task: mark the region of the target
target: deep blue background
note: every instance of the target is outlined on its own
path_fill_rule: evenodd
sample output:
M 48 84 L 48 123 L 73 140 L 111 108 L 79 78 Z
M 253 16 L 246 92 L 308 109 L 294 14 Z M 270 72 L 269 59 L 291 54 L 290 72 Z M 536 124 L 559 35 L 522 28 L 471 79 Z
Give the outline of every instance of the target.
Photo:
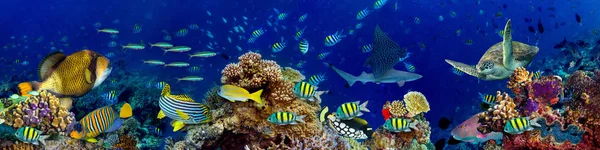
M 448 117 L 459 106 L 455 122 L 460 122 L 479 110 L 477 92 L 493 94 L 496 90 L 505 90 L 506 80 L 478 82 L 475 78 L 466 75 L 458 77 L 450 71 L 450 67 L 443 59 L 450 59 L 474 65 L 487 48 L 501 40 L 492 24 L 496 23 L 502 29 L 507 19 L 513 19 L 513 39 L 534 45 L 536 37 L 540 39 L 539 43 L 540 51 L 529 70 L 535 70 L 543 57 L 556 57 L 561 56 L 551 46 L 565 38 L 589 38 L 593 36 L 590 31 L 599 27 L 597 7 L 600 3 L 592 0 L 585 1 L 543 0 L 538 2 L 509 0 L 492 2 L 483 0 L 479 6 L 475 6 L 475 0 L 438 1 L 434 2 L 397 0 L 399 8 L 396 12 L 393 7 L 396 0 L 389 0 L 387 5 L 360 21 L 365 25 L 333 47 L 323 47 L 324 37 L 342 29 L 346 32 L 357 24 L 356 13 L 367 7 L 372 8 L 374 0 L 332 0 L 274 1 L 213 1 L 183 0 L 172 1 L 164 0 L 86 0 L 36 1 L 13 0 L 0 2 L 0 45 L 22 44 L 17 48 L 0 49 L 2 56 L 11 62 L 16 59 L 31 61 L 30 66 L 15 68 L 33 73 L 40 58 L 51 52 L 49 44 L 52 40 L 57 43 L 64 36 L 68 37 L 69 47 L 57 46 L 69 54 L 84 47 L 103 53 L 114 52 L 117 56 L 111 59 L 127 61 L 127 71 L 140 71 L 167 81 L 177 88 L 193 88 L 197 100 L 212 86 L 219 84 L 221 69 L 228 63 L 237 62 L 236 57 L 244 53 L 236 50 L 235 45 L 243 47 L 244 51 L 258 49 L 265 59 L 274 59 L 282 66 L 294 66 L 300 59 L 309 62 L 301 69 L 307 76 L 325 72 L 329 78 L 318 88 L 331 90 L 331 94 L 323 96 L 324 102 L 332 111 L 343 102 L 369 100 L 369 112 L 364 117 L 374 126 L 382 125 L 381 107 L 387 100 L 400 100 L 409 89 L 422 92 L 429 101 L 432 110 L 425 115 L 435 128 L 439 117 Z M 345 81 L 325 66 L 316 57 L 319 53 L 332 52 L 324 61 L 334 64 L 339 68 L 356 75 L 369 70 L 362 65 L 369 54 L 361 52 L 360 47 L 371 42 L 373 29 L 377 23 L 387 34 L 402 47 L 407 47 L 412 54 L 406 61 L 411 62 L 423 78 L 399 88 L 394 84 L 377 85 L 371 83 L 364 85 L 358 83 L 349 88 L 344 87 Z M 206 79 L 198 83 L 175 82 L 175 78 L 188 74 L 184 68 L 166 68 L 143 65 L 141 59 L 159 59 L 167 62 L 188 60 L 187 54 L 169 53 L 163 56 L 162 51 L 156 48 L 139 51 L 122 52 L 119 47 L 110 48 L 106 45 L 112 40 L 107 34 L 97 33 L 93 26 L 96 21 L 102 23 L 102 28 L 114 28 L 122 31 L 114 41 L 120 44 L 164 41 L 161 29 L 172 33 L 196 23 L 202 29 L 210 30 L 216 38 L 210 39 L 199 31 L 191 30 L 186 37 L 172 36 L 171 44 L 192 46 L 194 52 L 204 50 L 207 43 L 216 42 L 225 49 L 215 50 L 220 53 L 230 55 L 234 59 L 226 60 L 219 57 L 191 59 L 190 64 L 202 66 L 200 75 Z M 245 29 L 247 38 L 253 29 L 264 28 L 268 31 L 253 44 L 247 44 L 246 40 L 236 41 L 237 37 L 227 32 L 233 28 L 233 16 L 241 25 L 242 15 L 250 18 Z M 287 19 L 278 23 L 288 28 L 275 33 L 264 21 L 271 15 L 275 16 L 273 7 L 290 14 Z M 309 40 L 312 48 L 306 55 L 302 56 L 294 39 L 295 27 L 307 27 L 304 37 Z M 282 37 L 288 40 L 288 47 L 281 52 L 273 54 L 268 47 Z M 543 34 L 533 34 L 526 30 L 528 25 L 536 26 L 540 18 L 546 30 Z M 450 134 L 433 128 L 432 140 Z M 131 33 L 134 24 L 139 24 L 144 30 L 140 33 Z M 575 22 L 575 13 L 579 13 L 583 19 L 582 27 Z M 298 23 L 297 18 L 305 13 L 309 15 L 304 23 Z M 9 74 L 12 66 L 2 65 L 3 74 Z M 470 46 L 463 44 L 466 39 L 472 39 L 475 43 Z M 424 43 L 427 47 L 422 52 L 416 42 Z M 38 36 L 44 36 L 42 43 L 33 43 Z M 554 28 L 556 22 L 566 22 L 565 26 Z M 477 25 L 486 34 L 477 34 L 475 30 Z M 420 17 L 421 24 L 413 23 L 414 17 Z M 235 40 L 231 45 L 226 40 L 229 35 Z M 456 19 L 449 16 L 451 11 L 458 13 Z M 533 18 L 533 23 L 524 22 L 525 17 Z M 395 69 L 406 70 L 400 62 Z M 462 29 L 462 35 L 457 37 L 455 31 Z M 503 12 L 503 17 L 493 17 L 498 12 Z M 221 22 L 221 17 L 227 18 L 228 24 Z M 557 11 L 548 11 L 547 7 L 555 7 Z M 438 21 L 438 15 L 443 15 L 444 21 Z M 213 13 L 211 17 L 206 15 L 207 9 Z M 479 10 L 485 10 L 485 15 L 479 15 Z M 110 23 L 116 19 L 120 20 L 119 24 Z M 207 20 L 213 21 L 212 25 L 206 24 Z M 490 23 L 489 27 L 485 26 L 486 22 Z M 507 4 L 506 9 L 501 6 Z

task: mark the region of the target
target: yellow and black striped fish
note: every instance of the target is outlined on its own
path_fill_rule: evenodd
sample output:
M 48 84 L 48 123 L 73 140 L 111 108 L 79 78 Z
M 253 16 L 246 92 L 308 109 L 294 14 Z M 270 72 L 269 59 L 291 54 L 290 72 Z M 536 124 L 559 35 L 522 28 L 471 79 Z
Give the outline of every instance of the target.
M 49 136 L 45 135 L 41 135 L 42 132 L 41 131 L 31 127 L 27 126 L 24 126 L 20 128 L 15 132 L 15 136 L 21 141 L 25 143 L 30 143 L 35 145 L 39 145 L 40 142 L 43 145 L 45 145 L 45 139 Z
M 110 106 L 99 108 L 91 112 L 84 117 L 75 125 L 74 130 L 70 134 L 71 137 L 77 139 L 85 139 L 86 141 L 94 143 L 98 141 L 94 138 L 102 133 L 116 131 L 121 126 L 122 120 L 119 118 L 128 118 L 132 116 L 132 110 L 131 106 L 126 102 L 121 108 L 119 114 Z
M 211 118 L 211 115 L 208 107 L 203 104 L 196 102 L 190 97 L 184 94 L 178 95 L 173 95 L 170 93 L 171 89 L 169 84 L 166 84 L 163 89 L 161 95 L 159 99 L 159 106 L 161 109 L 158 114 L 157 118 L 161 119 L 166 116 L 174 120 L 171 124 L 174 128 L 173 131 L 177 131 L 184 127 L 186 123 L 187 124 L 200 124 L 210 122 Z
M 391 132 L 410 132 L 412 128 L 413 129 L 416 129 L 416 123 L 414 123 L 410 122 L 410 120 L 399 118 L 389 118 L 384 124 L 384 128 Z
M 485 95 L 481 93 L 479 93 L 480 99 L 481 97 L 482 102 L 490 105 L 494 105 L 496 102 L 496 96 L 488 94 Z
M 306 82 L 298 82 L 295 86 L 293 90 L 294 94 L 300 98 L 305 99 L 311 99 L 315 96 L 317 88 L 319 88 L 310 83 Z
M 339 42 L 344 38 L 347 36 L 342 34 L 343 31 L 339 31 L 335 33 L 336 34 L 326 36 L 324 43 L 325 43 L 325 46 L 333 46 L 337 44 Z
M 299 116 L 293 113 L 289 112 L 273 112 L 267 119 L 268 121 L 275 124 L 280 125 L 295 124 L 300 123 L 304 123 L 306 122 L 302 119 L 306 116 L 302 115 Z
M 302 54 L 306 54 L 308 52 L 309 48 L 309 42 L 305 39 L 303 39 L 299 44 L 299 48 L 302 53 Z
M 371 111 L 366 108 L 368 101 L 366 101 L 363 103 L 359 105 L 359 101 L 354 101 L 356 102 L 348 102 L 343 104 L 339 106 L 336 112 L 337 117 L 342 120 L 349 120 L 355 117 L 361 116 L 363 115 L 362 111 L 366 112 L 370 112 Z
M 542 72 L 538 70 L 539 71 L 534 72 L 534 76 L 533 74 L 534 79 L 539 79 L 541 77 L 542 73 Z
M 415 72 L 416 70 L 415 66 L 408 62 L 403 62 L 405 66 L 405 67 L 407 70 L 407 71 L 411 72 Z
M 317 85 L 321 82 L 328 79 L 327 78 L 325 75 L 326 74 L 317 74 L 319 75 L 314 75 L 310 77 L 308 83 L 309 83 L 316 86 Z
M 518 117 L 520 118 L 516 118 L 509 120 L 511 121 L 506 122 L 506 124 L 504 128 L 504 131 L 511 134 L 518 134 L 522 133 L 526 131 L 529 131 L 534 129 L 533 126 L 538 127 L 540 127 L 540 124 L 536 122 L 540 119 L 539 117 L 534 119 L 530 121 L 529 119 L 531 118 L 527 117 Z

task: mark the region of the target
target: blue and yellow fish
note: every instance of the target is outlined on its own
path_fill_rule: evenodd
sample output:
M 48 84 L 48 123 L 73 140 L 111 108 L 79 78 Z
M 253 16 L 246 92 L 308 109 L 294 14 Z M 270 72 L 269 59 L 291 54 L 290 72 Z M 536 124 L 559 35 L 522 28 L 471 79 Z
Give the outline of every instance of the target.
M 324 74 L 317 74 L 319 75 L 314 75 L 310 77 L 309 76 L 308 83 L 316 86 L 317 85 L 321 82 L 327 80 L 327 76 Z
M 315 91 L 319 88 L 307 82 L 301 81 L 303 82 L 299 82 L 294 86 L 293 91 L 293 93 L 298 97 L 302 99 L 307 99 L 305 100 L 313 101 L 317 100 L 317 102 L 321 102 L 320 95 L 327 92 L 328 91 Z
M 283 19 L 287 18 L 288 14 L 286 13 L 280 13 L 278 16 L 278 20 L 285 20 Z
M 374 9 L 379 9 L 383 7 L 387 2 L 389 0 L 377 0 L 374 4 Z
M 297 29 L 297 31 L 295 35 L 295 40 L 300 40 L 298 39 L 302 38 L 303 35 L 306 28 L 305 26 L 303 29 Z
M 302 53 L 302 54 L 306 54 L 308 52 L 309 48 L 309 42 L 305 39 L 303 39 L 299 44 L 299 48 Z
M 40 142 L 43 145 L 45 145 L 45 139 L 50 136 L 46 135 L 41 135 L 42 133 L 42 131 L 36 129 L 28 126 L 24 126 L 20 128 L 15 132 L 15 137 L 16 135 L 17 139 L 25 143 L 30 143 L 35 145 L 39 145 Z
M 481 93 L 479 93 L 479 97 L 480 97 L 482 102 L 487 104 L 492 105 L 496 104 L 496 96 L 488 94 L 485 94 L 485 95 Z
M 368 8 L 366 8 L 358 12 L 356 16 L 357 20 L 359 20 L 363 19 L 370 14 L 370 10 L 369 12 Z
M 461 36 L 462 32 L 462 31 L 463 30 L 460 29 L 456 30 L 456 34 L 455 32 L 456 36 Z
M 177 31 L 175 35 L 179 37 L 186 36 L 188 33 L 189 32 L 188 29 L 182 29 L 178 31 L 178 33 Z
M 534 130 L 533 126 L 537 127 L 541 127 L 541 126 L 537 121 L 542 118 L 538 117 L 531 120 L 530 121 L 530 117 L 518 117 L 520 118 L 516 118 L 512 119 L 505 124 L 504 130 L 506 133 L 515 134 L 520 134 L 526 131 Z
M 534 72 L 533 78 L 535 79 L 539 79 L 541 77 L 542 73 L 542 72 L 538 70 L 539 71 Z
M 108 102 L 108 104 L 112 105 L 113 104 L 117 102 L 118 101 L 118 97 L 117 92 L 116 90 L 112 90 L 103 94 L 102 95 L 103 99 Z
M 159 112 L 157 118 L 162 119 L 166 116 L 172 119 L 171 125 L 174 127 L 173 131 L 177 131 L 184 127 L 187 124 L 198 124 L 207 123 L 211 121 L 211 116 L 210 111 L 206 105 L 196 102 L 190 97 L 184 94 L 178 95 L 173 95 L 170 93 L 171 89 L 169 84 L 166 84 L 163 89 L 160 96 L 159 101 L 159 106 L 161 110 Z
M 359 105 L 359 101 L 354 101 L 356 102 L 348 102 L 343 104 L 338 107 L 336 113 L 336 117 L 342 120 L 349 120 L 355 118 L 353 117 L 358 117 L 363 115 L 362 111 L 366 112 L 370 112 L 370 110 L 366 107 L 368 103 L 368 101 L 366 101 L 363 103 Z
M 339 31 L 337 32 L 336 33 L 332 35 L 328 35 L 325 39 L 324 44 L 325 42 L 325 46 L 333 46 L 339 42 L 344 38 L 347 36 L 340 33 L 344 31 Z
M 415 72 L 416 70 L 415 66 L 408 62 L 404 62 L 405 67 L 407 70 L 407 71 L 411 72 Z
M 119 129 L 122 123 L 122 119 L 128 118 L 132 116 L 132 107 L 126 102 L 121 108 L 118 114 L 111 106 L 106 106 L 95 110 L 91 112 L 85 116 L 74 126 L 74 130 L 70 133 L 70 137 L 76 139 L 83 139 L 89 142 L 94 143 L 98 141 L 94 138 L 102 133 L 106 133 L 115 131 Z
M 153 133 L 158 136 L 162 136 L 163 134 L 162 130 L 159 128 L 155 126 L 149 126 L 148 129 Z
M 409 120 L 401 118 L 390 118 L 384 123 L 383 127 L 387 130 L 391 132 L 410 132 L 412 128 L 413 129 L 417 129 L 416 127 L 416 123 L 412 122 Z
M 282 42 L 277 42 L 272 45 L 271 47 L 273 52 L 279 52 L 283 50 L 287 45 L 287 40 L 286 42 L 282 36 L 281 41 Z
M 298 20 L 300 22 L 304 22 L 306 19 L 308 14 L 303 14 L 305 15 L 300 16 Z
M 363 45 L 362 48 L 362 52 L 365 53 L 371 52 L 373 49 L 373 48 L 372 44 L 366 44 L 368 45 Z
M 457 75 L 460 76 L 464 75 L 464 72 L 460 70 L 453 67 L 449 70 L 453 71 L 451 72 Z
M 252 37 L 257 38 L 264 34 L 265 32 L 266 31 L 261 28 L 258 29 L 253 31 L 252 33 Z
M 318 57 L 321 61 L 322 60 L 326 58 L 331 52 L 325 52 L 320 54 L 319 53 Z
M 304 115 L 296 115 L 295 113 L 278 111 L 271 114 L 267 119 L 270 122 L 279 125 L 286 125 L 291 124 L 293 125 L 299 123 L 304 123 L 306 122 L 302 119 L 306 116 Z
M 167 83 L 163 81 L 159 82 L 158 81 L 155 85 L 155 87 L 159 89 L 163 89 Z
M 421 21 L 419 17 L 415 17 L 413 18 L 414 20 L 415 25 L 416 24 L 420 24 L 421 22 Z
M 418 44 L 421 50 L 425 50 L 426 49 L 426 45 L 423 43 L 419 42 L 416 44 Z
M 472 39 L 468 39 L 466 40 L 465 41 L 465 45 L 470 45 L 468 46 L 473 45 L 473 40 Z
M 187 71 L 192 73 L 196 73 L 200 72 L 200 68 L 197 66 L 190 66 L 192 67 L 188 67 Z

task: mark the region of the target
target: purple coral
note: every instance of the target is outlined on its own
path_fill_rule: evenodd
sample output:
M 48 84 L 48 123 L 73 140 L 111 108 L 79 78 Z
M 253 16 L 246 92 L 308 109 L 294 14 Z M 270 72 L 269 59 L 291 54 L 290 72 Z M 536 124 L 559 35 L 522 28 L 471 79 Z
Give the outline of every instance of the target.
M 537 111 L 539 107 L 539 104 L 534 100 L 530 98 L 529 98 L 526 103 L 525 108 L 524 110 L 526 115 L 531 115 L 531 113 Z
M 557 97 L 560 93 L 562 89 L 561 85 L 562 81 L 551 76 L 549 80 L 549 78 L 545 78 L 537 80 L 536 80 L 531 84 L 530 89 L 530 97 L 532 97 L 536 99 L 541 102 L 548 102 L 551 104 L 555 104 L 554 99 L 558 100 L 557 99 Z

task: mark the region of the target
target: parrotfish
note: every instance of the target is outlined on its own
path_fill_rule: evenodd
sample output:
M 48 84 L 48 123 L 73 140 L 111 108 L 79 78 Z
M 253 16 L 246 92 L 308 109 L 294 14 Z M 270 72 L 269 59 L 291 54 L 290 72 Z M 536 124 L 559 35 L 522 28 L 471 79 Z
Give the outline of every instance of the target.
M 451 132 L 452 135 L 454 139 L 466 142 L 484 142 L 489 140 L 493 140 L 502 139 L 503 135 L 501 132 L 492 132 L 485 134 L 483 134 L 477 130 L 477 128 L 482 125 L 478 122 L 480 117 L 476 114 L 469 119 L 455 127 Z

